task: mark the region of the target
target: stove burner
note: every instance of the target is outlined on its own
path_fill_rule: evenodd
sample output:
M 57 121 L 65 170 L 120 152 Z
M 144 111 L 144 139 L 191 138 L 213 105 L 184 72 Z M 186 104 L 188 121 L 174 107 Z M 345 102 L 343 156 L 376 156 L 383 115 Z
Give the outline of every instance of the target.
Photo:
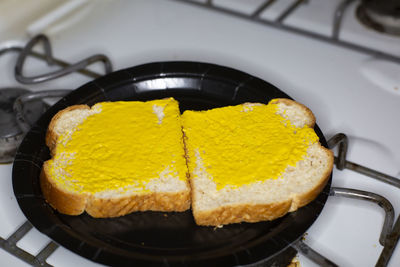
M 13 109 L 13 104 L 17 98 L 29 92 L 28 90 L 19 88 L 2 88 L 0 91 L 0 163 L 8 163 L 12 162 L 18 146 L 21 142 L 24 136 L 24 132 L 20 128 L 17 122 L 16 115 Z M 26 103 L 23 108 L 26 120 L 30 122 L 34 123 L 46 109 L 47 105 L 40 100 L 35 100 Z
M 374 30 L 394 35 L 400 35 L 400 2 L 397 0 L 363 0 L 360 4 L 356 10 L 356 15 L 360 22 L 364 25 Z

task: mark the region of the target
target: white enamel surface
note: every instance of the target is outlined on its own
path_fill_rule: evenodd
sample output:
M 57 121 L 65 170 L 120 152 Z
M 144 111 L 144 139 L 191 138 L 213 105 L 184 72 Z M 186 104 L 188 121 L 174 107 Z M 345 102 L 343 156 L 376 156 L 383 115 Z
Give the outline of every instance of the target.
M 26 1 L 26 5 L 18 5 L 19 16 L 15 16 L 13 1 L 1 1 L 0 6 L 0 48 L 15 44 L 24 44 L 35 30 L 41 27 L 51 40 L 54 56 L 69 62 L 75 62 L 95 53 L 103 53 L 111 58 L 115 70 L 153 61 L 178 60 L 191 60 L 215 63 L 239 69 L 268 81 L 312 109 L 317 118 L 317 122 L 328 138 L 341 131 L 350 137 L 349 160 L 381 171 L 400 178 L 400 142 L 399 133 L 400 95 L 395 87 L 399 85 L 399 65 L 376 59 L 366 55 L 228 16 L 174 1 L 95 1 L 85 2 L 81 8 L 64 12 L 59 9 L 65 1 L 42 1 L 47 8 L 37 9 L 32 1 Z M 330 197 L 321 215 L 308 232 L 305 242 L 322 254 L 342 266 L 374 266 L 382 249 L 378 239 L 383 220 L 383 211 L 374 204 L 334 197 Z M 288 25 L 303 27 L 328 35 L 331 31 L 330 15 L 338 0 L 310 0 L 285 21 Z M 11 165 L 0 165 L 0 217 L 0 235 L 5 238 L 24 222 L 24 217 L 16 203 L 11 184 Z M 400 39 L 371 31 L 360 25 L 352 15 L 356 7 L 352 4 L 344 19 L 340 36 L 346 40 L 375 45 L 381 50 L 400 55 Z M 399 190 L 348 170 L 342 171 L 334 170 L 333 185 L 371 191 L 383 195 L 393 203 L 398 216 L 400 205 Z M 91 80 L 77 73 L 57 80 L 28 87 L 33 90 L 75 88 Z M 54 266 L 69 266 L 73 265 L 92 266 L 97 265 L 60 247 L 47 261 Z M 13 70 L 16 58 L 15 54 L 2 55 L 0 62 L 0 87 L 20 86 L 13 77 Z M 46 244 L 47 238 L 35 230 L 19 242 L 23 248 L 36 253 Z M 260 1 L 254 0 L 245 5 L 242 1 L 221 1 L 217 4 L 250 13 L 258 7 Z M 279 1 L 259 16 L 266 18 L 276 18 L 292 1 Z M 30 58 L 27 62 L 26 74 L 33 75 L 49 70 L 45 63 Z M 0 250 L 0 266 L 28 266 L 22 262 Z M 397 247 L 389 266 L 394 267 L 400 262 L 400 249 Z M 301 266 L 317 266 L 300 254 Z M 58 20 L 49 15 L 55 10 L 64 15 Z M 96 65 L 93 69 L 102 73 L 102 65 Z

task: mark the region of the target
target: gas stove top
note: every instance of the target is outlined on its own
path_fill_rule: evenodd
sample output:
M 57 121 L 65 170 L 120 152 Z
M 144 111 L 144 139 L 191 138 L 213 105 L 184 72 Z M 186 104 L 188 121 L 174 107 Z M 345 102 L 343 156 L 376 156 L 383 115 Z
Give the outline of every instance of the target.
M 385 267 L 381 254 L 391 250 L 390 246 L 397 237 L 391 233 L 390 221 L 395 225 L 400 209 L 399 187 L 400 169 L 400 141 L 397 137 L 400 127 L 397 116 L 400 112 L 400 38 L 365 27 L 358 21 L 356 14 L 360 1 L 291 1 L 240 0 L 190 1 L 56 1 L 42 0 L 39 5 L 33 1 L 28 1 L 22 6 L 9 1 L 0 2 L 0 25 L 8 25 L 0 28 L 0 88 L 20 88 L 34 92 L 55 90 L 65 94 L 67 89 L 74 89 L 111 69 L 100 56 L 100 63 L 78 65 L 78 69 L 85 70 L 40 83 L 21 84 L 14 78 L 14 69 L 25 46 L 33 36 L 43 33 L 50 39 L 55 65 L 48 66 L 39 42 L 33 49 L 39 55 L 27 57 L 18 71 L 25 77 L 40 76 L 44 73 L 54 72 L 67 65 L 98 54 L 106 55 L 111 61 L 115 70 L 150 62 L 179 60 L 208 62 L 235 68 L 270 82 L 298 101 L 308 106 L 316 115 L 318 125 L 329 139 L 337 157 L 333 177 L 331 194 L 321 214 L 306 234 L 303 241 L 292 245 L 299 251 L 298 258 L 302 266 L 319 266 L 323 257 L 340 266 L 373 266 L 379 261 Z M 42 261 L 55 266 L 69 266 L 76 264 L 95 267 L 99 264 L 79 256 L 56 244 L 29 224 L 20 210 L 13 193 L 11 175 L 12 163 L 0 164 L 1 192 L 0 196 L 1 210 L 0 235 L 4 249 L 0 249 L 0 262 L 5 266 L 25 266 Z M 400 250 L 397 245 L 387 266 L 396 266 L 400 260 Z M 18 250 L 24 261 L 8 253 Z M 26 97 L 21 104 L 31 103 L 32 98 Z M 46 98 L 44 107 L 55 102 Z M 382 229 L 389 231 L 389 236 L 381 235 Z M 339 151 L 347 151 L 347 155 L 339 155 Z M 21 16 L 13 15 L 16 9 Z

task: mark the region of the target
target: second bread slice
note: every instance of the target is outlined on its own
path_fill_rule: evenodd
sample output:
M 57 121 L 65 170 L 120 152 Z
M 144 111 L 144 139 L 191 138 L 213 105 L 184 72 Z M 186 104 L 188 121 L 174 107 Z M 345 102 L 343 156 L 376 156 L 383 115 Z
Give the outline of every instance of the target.
M 320 193 L 328 180 L 333 166 L 333 155 L 331 151 L 321 146 L 313 129 L 315 118 L 311 111 L 303 105 L 287 99 L 278 99 L 271 101 L 269 105 L 255 104 L 246 104 L 203 111 L 187 111 L 182 115 L 192 191 L 192 209 L 196 224 L 217 226 L 225 224 L 241 222 L 253 222 L 276 219 L 309 203 Z

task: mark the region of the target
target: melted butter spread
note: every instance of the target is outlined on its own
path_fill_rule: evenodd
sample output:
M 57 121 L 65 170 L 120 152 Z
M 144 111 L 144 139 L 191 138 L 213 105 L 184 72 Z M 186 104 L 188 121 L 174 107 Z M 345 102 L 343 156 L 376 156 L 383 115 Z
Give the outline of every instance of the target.
M 313 129 L 307 126 L 300 128 L 295 127 L 290 121 L 277 114 L 278 109 L 277 104 L 267 104 L 269 105 L 231 106 L 205 111 L 185 111 L 182 117 L 185 134 L 188 138 L 187 145 L 189 152 L 189 170 L 196 175 L 195 169 L 202 169 L 211 175 L 218 189 L 229 186 L 233 188 L 247 184 L 268 179 L 278 179 L 288 166 L 294 166 L 306 156 L 308 146 L 319 140 Z M 202 164 L 198 165 L 200 156 Z
M 89 116 L 75 129 L 60 136 L 60 141 L 57 147 L 51 170 L 55 174 L 56 181 L 76 191 L 93 193 L 111 190 L 132 189 L 139 192 L 146 192 L 145 184 L 152 179 L 170 175 L 182 179 L 186 179 L 187 168 L 184 156 L 184 152 L 179 108 L 177 102 L 173 98 L 143 102 L 106 102 L 100 103 L 101 112 Z

